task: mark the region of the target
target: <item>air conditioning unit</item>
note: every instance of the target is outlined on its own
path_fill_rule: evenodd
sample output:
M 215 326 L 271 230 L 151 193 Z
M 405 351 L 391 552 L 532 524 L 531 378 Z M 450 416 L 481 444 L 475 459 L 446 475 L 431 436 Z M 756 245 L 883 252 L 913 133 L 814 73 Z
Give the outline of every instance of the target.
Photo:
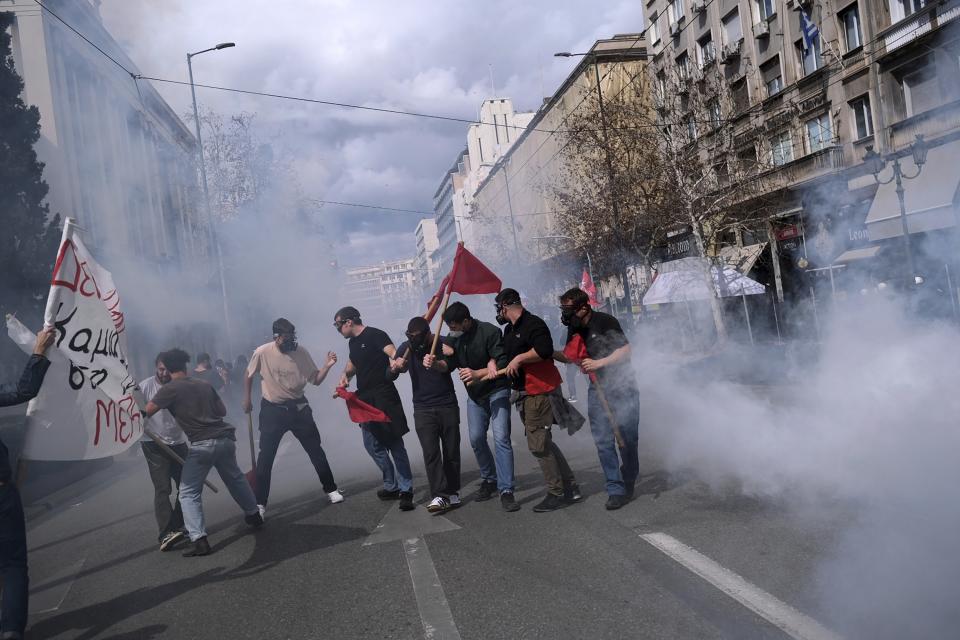
M 671 22 L 669 26 L 669 30 L 671 37 L 676 37 L 680 35 L 681 29 L 679 22 Z
M 724 45 L 722 49 L 720 59 L 722 64 L 730 64 L 740 55 L 741 41 L 737 41 L 737 42 Z
M 694 15 L 702 13 L 706 11 L 706 6 L 710 0 L 692 0 L 691 5 L 691 10 Z
M 764 38 L 769 37 L 769 23 L 765 20 L 763 20 L 753 25 L 753 33 L 756 38 Z

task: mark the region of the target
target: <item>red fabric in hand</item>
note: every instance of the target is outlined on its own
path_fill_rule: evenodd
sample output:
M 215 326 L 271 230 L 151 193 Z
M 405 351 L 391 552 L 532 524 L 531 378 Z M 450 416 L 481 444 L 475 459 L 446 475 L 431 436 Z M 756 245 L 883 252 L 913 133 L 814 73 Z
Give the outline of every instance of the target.
M 338 397 L 345 399 L 351 421 L 358 423 L 373 422 L 391 422 L 390 418 L 383 412 L 375 407 L 359 399 L 355 393 L 348 391 L 343 387 L 338 387 L 336 391 Z
M 580 334 L 574 334 L 573 338 L 566 344 L 563 353 L 569 360 L 575 364 L 580 365 L 583 359 L 590 358 L 586 346 Z M 596 381 L 596 374 L 592 372 L 588 374 L 591 381 Z

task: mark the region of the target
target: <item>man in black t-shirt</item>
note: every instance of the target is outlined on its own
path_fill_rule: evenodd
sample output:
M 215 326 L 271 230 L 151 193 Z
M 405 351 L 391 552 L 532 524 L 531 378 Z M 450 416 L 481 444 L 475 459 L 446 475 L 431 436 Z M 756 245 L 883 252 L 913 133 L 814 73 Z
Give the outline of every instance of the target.
M 379 409 L 391 419 L 388 423 L 367 422 L 360 425 L 366 450 L 382 472 L 384 487 L 376 493 L 381 500 L 400 499 L 400 510 L 408 511 L 413 509 L 412 471 L 402 437 L 409 431 L 399 394 L 393 382 L 394 376 L 390 373 L 391 362 L 396 356 L 396 350 L 389 336 L 380 329 L 364 326 L 359 312 L 356 308 L 348 306 L 336 311 L 334 325 L 342 337 L 349 340 L 349 359 L 338 385 L 346 388 L 354 374 L 357 378 L 357 394 L 360 399 Z
M 422 447 L 427 475 L 433 499 L 426 508 L 432 513 L 438 513 L 460 505 L 460 411 L 451 374 L 450 359 L 441 352 L 435 356 L 430 355 L 433 338 L 428 321 L 419 315 L 409 321 L 406 334 L 407 340 L 397 349 L 397 358 L 391 362 L 391 371 L 396 374 L 409 371 L 413 392 L 415 430 Z
M 624 441 L 624 447 L 618 453 L 612 426 L 597 392 L 597 384 L 592 381 L 588 390 L 588 414 L 591 428 L 606 481 L 608 500 L 605 507 L 609 510 L 618 509 L 633 497 L 634 488 L 639 472 L 638 449 L 639 400 L 636 379 L 631 364 L 631 348 L 618 320 L 613 316 L 591 309 L 587 293 L 578 288 L 572 288 L 559 297 L 563 323 L 568 327 L 567 343 L 577 334 L 583 339 L 588 355 L 580 364 L 584 373 L 596 375 Z M 555 359 L 564 362 L 570 361 L 560 352 L 556 352 Z

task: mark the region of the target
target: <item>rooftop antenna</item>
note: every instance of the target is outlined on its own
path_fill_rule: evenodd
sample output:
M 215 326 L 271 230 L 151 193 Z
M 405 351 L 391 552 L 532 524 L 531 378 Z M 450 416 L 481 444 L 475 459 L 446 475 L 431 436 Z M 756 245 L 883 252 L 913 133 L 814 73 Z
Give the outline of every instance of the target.
M 491 99 L 496 98 L 496 93 L 494 81 L 493 68 L 492 64 L 488 64 L 490 80 L 491 92 Z

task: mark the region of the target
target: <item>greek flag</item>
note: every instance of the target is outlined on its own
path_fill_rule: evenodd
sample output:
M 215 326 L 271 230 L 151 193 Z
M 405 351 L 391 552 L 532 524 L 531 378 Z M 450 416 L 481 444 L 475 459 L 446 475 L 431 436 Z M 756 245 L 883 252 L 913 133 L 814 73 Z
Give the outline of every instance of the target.
M 803 37 L 803 45 L 805 51 L 815 46 L 815 42 L 819 37 L 819 29 L 804 9 L 800 7 L 800 27 Z

